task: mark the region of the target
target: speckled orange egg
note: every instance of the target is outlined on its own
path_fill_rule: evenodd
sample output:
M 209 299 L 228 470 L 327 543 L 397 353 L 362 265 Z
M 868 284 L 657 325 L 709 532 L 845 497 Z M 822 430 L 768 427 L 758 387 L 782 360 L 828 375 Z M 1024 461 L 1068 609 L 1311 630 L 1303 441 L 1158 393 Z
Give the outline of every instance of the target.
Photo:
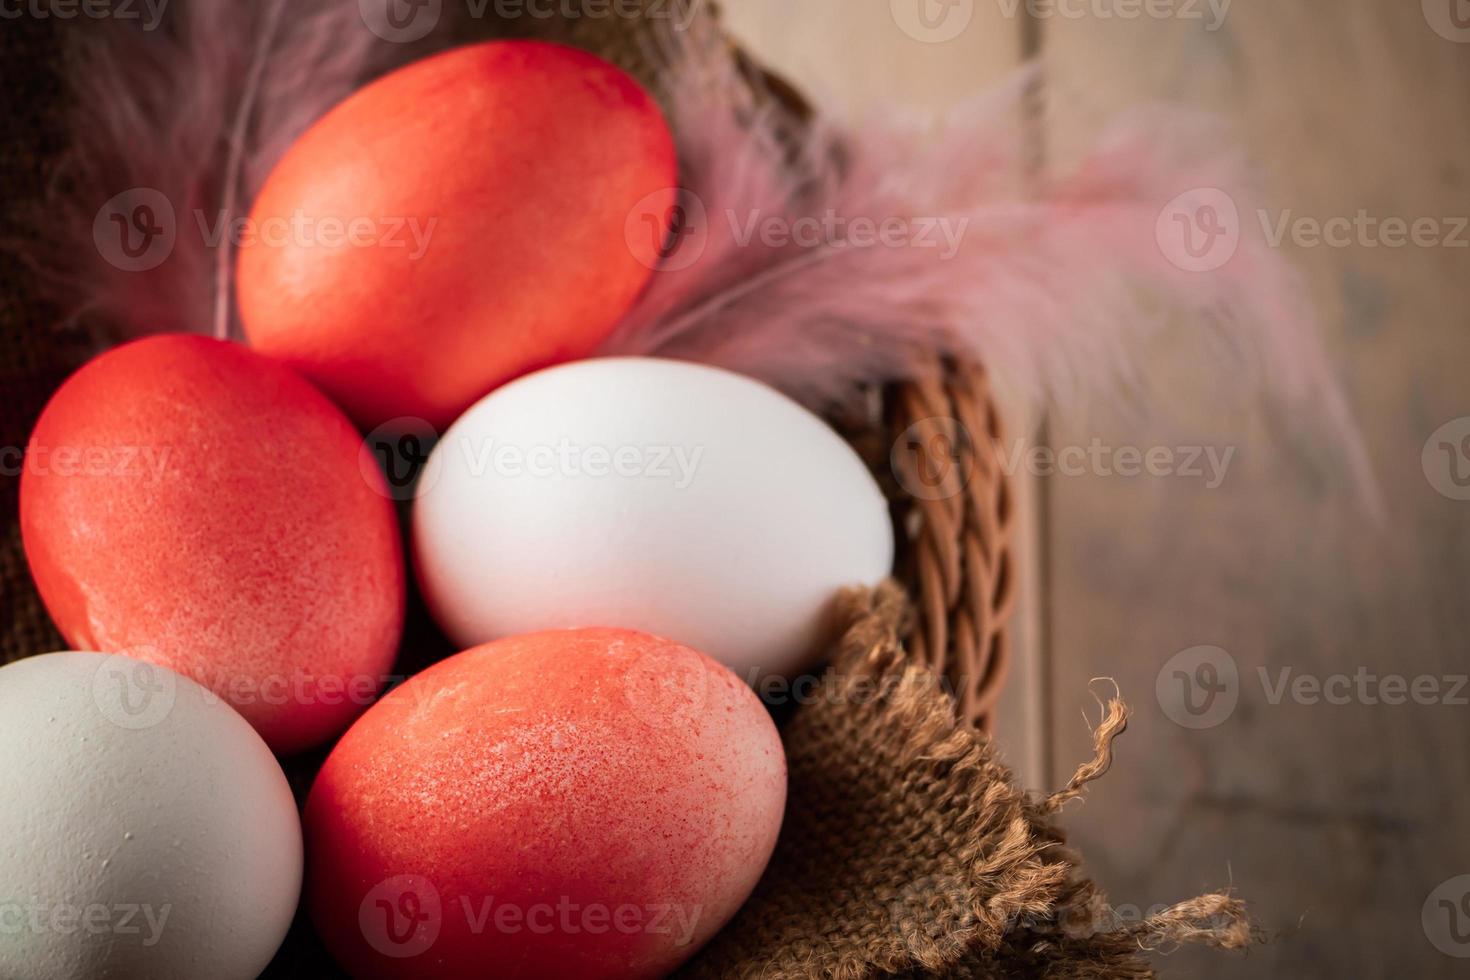
M 292 371 L 242 346 L 194 336 L 168 335 L 127 344 L 92 360 L 61 387 L 43 412 L 30 441 L 21 482 L 20 520 L 26 554 L 38 589 L 59 629 L 75 649 L 127 654 L 168 667 L 209 688 L 239 710 L 275 751 L 288 752 L 314 746 L 341 732 L 372 700 L 392 668 L 403 619 L 405 573 L 394 507 L 375 470 L 360 465 L 361 438 L 342 412 Z
M 588 629 L 523 635 L 481 646 L 441 662 L 387 695 L 346 733 L 322 769 L 307 804 L 308 900 L 318 930 L 337 959 L 357 978 L 466 978 L 490 975 L 521 980 L 637 980 L 664 976 L 690 957 L 730 919 L 752 890 L 771 855 L 781 825 L 786 789 L 786 764 L 778 735 L 764 707 L 741 680 L 707 656 L 669 641 L 626 630 Z
M 676 198 L 677 162 L 672 135 L 655 101 L 631 76 L 594 55 L 570 47 L 533 41 L 502 41 L 463 47 L 411 64 L 358 91 L 308 130 L 277 165 L 253 206 L 249 233 L 239 252 L 238 295 L 245 331 L 255 348 L 281 358 L 326 391 L 366 428 L 400 417 L 418 417 L 441 429 L 493 387 L 531 370 L 589 354 L 609 334 L 652 274 L 653 246 L 630 247 L 630 233 L 661 243 Z

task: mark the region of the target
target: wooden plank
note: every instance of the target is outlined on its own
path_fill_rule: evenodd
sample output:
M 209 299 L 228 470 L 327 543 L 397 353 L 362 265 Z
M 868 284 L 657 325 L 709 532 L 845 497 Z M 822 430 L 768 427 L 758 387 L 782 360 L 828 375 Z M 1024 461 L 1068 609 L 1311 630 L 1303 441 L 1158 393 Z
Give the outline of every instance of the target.
M 1454 944 L 1436 888 L 1469 870 L 1470 707 L 1446 703 L 1447 680 L 1436 705 L 1386 704 L 1392 687 L 1354 685 L 1340 706 L 1273 690 L 1285 670 L 1319 679 L 1359 673 L 1443 679 L 1466 674 L 1470 613 L 1470 505 L 1436 490 L 1453 484 L 1444 457 L 1430 482 L 1421 461 L 1428 439 L 1443 422 L 1470 415 L 1470 251 L 1462 247 L 1389 245 L 1378 233 L 1353 230 L 1343 248 L 1287 242 L 1281 247 L 1307 270 L 1386 498 L 1383 524 L 1375 527 L 1330 480 L 1302 465 L 1312 447 L 1272 445 L 1259 412 L 1187 401 L 1142 425 L 1105 417 L 1057 431 L 1057 443 L 1236 447 L 1235 463 L 1218 490 L 1187 479 L 1090 476 L 1054 479 L 1056 743 L 1064 760 L 1084 750 L 1088 679 L 1114 676 L 1138 711 L 1113 772 L 1068 820 L 1116 902 L 1172 901 L 1232 880 L 1277 941 L 1243 959 L 1183 952 L 1159 962 L 1165 974 L 1209 978 L 1464 977 L 1470 944 Z M 1058 100 L 1051 136 L 1066 146 L 1083 141 L 1105 109 L 1144 100 L 1181 99 L 1224 112 L 1274 176 L 1267 203 L 1270 221 L 1343 218 L 1429 219 L 1440 236 L 1451 235 L 1470 206 L 1470 43 L 1451 39 L 1434 3 L 1323 2 L 1234 4 L 1217 30 L 1184 17 L 1100 17 L 1126 4 L 1080 3 L 1044 21 L 1047 79 L 1084 97 Z M 1175 667 L 1194 679 L 1197 664 L 1170 660 L 1205 644 L 1225 650 L 1239 671 L 1233 712 L 1220 700 L 1210 728 L 1183 727 Z M 1162 350 L 1145 361 L 1155 377 L 1184 376 L 1190 368 Z
M 928 114 L 957 105 L 1017 70 L 1022 59 L 1024 22 L 1001 5 L 967 2 L 946 6 L 927 0 L 857 3 L 846 0 L 744 0 L 726 5 L 726 21 L 745 46 L 807 92 L 859 117 L 869 107 L 888 106 Z M 1034 481 L 1021 474 L 1016 483 L 1021 546 L 1021 583 L 1015 629 L 1015 664 L 1000 711 L 996 735 L 1006 758 L 1028 785 L 1043 785 L 1046 734 L 1041 650 L 1044 642 L 1040 593 L 1038 500 Z M 1008 419 L 1014 434 L 1032 430 L 1035 420 Z
M 861 3 L 842 0 L 739 0 L 723 5 L 724 19 L 735 34 L 806 92 L 855 110 L 883 104 L 930 110 L 953 106 L 1015 69 L 1021 56 L 1018 19 L 1006 17 L 1000 6 L 969 0 L 949 4 L 928 0 L 873 0 Z

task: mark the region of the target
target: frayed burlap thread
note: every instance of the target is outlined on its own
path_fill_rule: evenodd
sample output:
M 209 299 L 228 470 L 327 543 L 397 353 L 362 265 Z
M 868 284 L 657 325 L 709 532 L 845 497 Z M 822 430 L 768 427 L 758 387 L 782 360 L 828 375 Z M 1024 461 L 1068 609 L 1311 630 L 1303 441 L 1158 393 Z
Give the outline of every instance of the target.
M 1223 893 L 1193 900 L 1142 921 L 1125 922 L 1110 909 L 1053 822 L 1058 810 L 1111 765 L 1113 740 L 1127 725 L 1127 709 L 1116 697 L 1107 702 L 1092 757 L 1061 792 L 1044 798 L 1021 791 L 985 736 L 956 718 L 952 696 L 901 645 L 912 613 L 903 590 L 892 584 L 844 597 L 843 621 L 849 624 L 832 667 L 784 731 L 791 776 L 786 820 L 775 857 L 752 899 L 728 928 L 680 975 L 691 980 L 863 980 L 884 977 L 1010 978 L 1029 977 L 1086 980 L 1153 977 L 1143 951 L 1189 941 L 1236 949 L 1252 939 L 1241 902 Z

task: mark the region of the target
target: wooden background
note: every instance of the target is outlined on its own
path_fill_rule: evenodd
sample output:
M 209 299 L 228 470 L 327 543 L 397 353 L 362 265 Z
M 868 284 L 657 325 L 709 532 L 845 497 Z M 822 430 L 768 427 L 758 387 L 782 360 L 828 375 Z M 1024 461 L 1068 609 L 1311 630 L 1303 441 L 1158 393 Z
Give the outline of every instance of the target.
M 1470 874 L 1470 707 L 1464 703 L 1390 704 L 1352 689 L 1344 705 L 1273 693 L 1282 675 L 1435 677 L 1446 694 L 1470 668 L 1470 503 L 1445 496 L 1450 458 L 1426 470 L 1422 453 L 1439 426 L 1470 415 L 1470 232 L 1454 232 L 1470 209 L 1470 5 L 1461 0 L 1215 0 L 1062 0 L 1061 5 L 1003 0 L 769 0 L 726 0 L 730 20 L 749 45 L 806 87 L 857 106 L 893 101 L 921 113 L 961 102 L 1036 53 L 1050 94 L 1041 139 L 1055 149 L 1083 143 L 1105 110 L 1144 101 L 1173 100 L 1221 112 L 1271 178 L 1263 205 L 1272 219 L 1431 219 L 1444 243 L 1392 246 L 1374 231 L 1355 233 L 1341 246 L 1286 243 L 1283 248 L 1307 273 L 1383 493 L 1383 518 L 1374 521 L 1317 465 L 1325 447 L 1287 443 L 1247 403 L 1171 401 L 1167 417 L 1059 419 L 1045 431 L 1052 445 L 1212 446 L 1237 452 L 1219 488 L 1180 478 L 1052 477 L 1030 482 L 1023 668 L 1011 689 L 1001 741 L 1036 788 L 1057 788 L 1086 748 L 1091 678 L 1114 677 L 1137 712 L 1114 770 L 1067 819 L 1114 902 L 1144 908 L 1233 882 L 1273 941 L 1243 956 L 1182 951 L 1157 959 L 1164 976 L 1215 978 L 1442 978 L 1470 976 L 1470 940 L 1456 944 L 1450 925 L 1470 931 L 1470 898 L 1453 914 L 1438 903 L 1464 899 Z M 1175 654 L 1201 646 L 1221 648 L 1236 667 L 1235 708 L 1208 728 L 1183 727 L 1168 693 Z M 1163 378 L 1211 369 L 1165 349 L 1143 353 L 1147 370 Z M 905 32 L 921 2 L 948 41 Z M 1470 472 L 1470 442 L 1455 461 Z

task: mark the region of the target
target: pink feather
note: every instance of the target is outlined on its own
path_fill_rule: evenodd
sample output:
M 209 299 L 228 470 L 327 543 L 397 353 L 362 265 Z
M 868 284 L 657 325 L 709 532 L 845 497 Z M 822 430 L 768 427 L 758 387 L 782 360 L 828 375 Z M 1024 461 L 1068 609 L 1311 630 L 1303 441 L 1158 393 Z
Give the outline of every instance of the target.
M 68 122 L 68 151 L 57 172 L 53 194 L 31 221 L 41 240 L 25 242 L 21 254 L 35 266 L 70 322 L 84 322 L 106 341 L 163 331 L 212 332 L 223 337 L 235 333 L 231 287 L 233 251 L 228 222 L 246 217 L 254 196 L 283 152 L 316 119 L 366 81 L 433 48 L 435 37 L 418 44 L 389 43 L 367 29 L 356 0 L 183 0 L 169 5 L 164 23 L 151 31 L 125 19 L 102 22 L 70 31 L 66 54 L 73 109 Z M 93 234 L 99 210 L 116 195 L 142 188 L 162 196 L 173 210 L 176 241 L 166 260 L 152 270 L 130 271 L 115 264 Z
M 1262 240 L 1245 235 L 1231 260 L 1210 273 L 1186 272 L 1169 263 L 1154 234 L 1164 204 L 1190 188 L 1220 188 L 1243 205 L 1251 199 L 1240 155 L 1206 148 L 1224 146 L 1214 125 L 1194 114 L 1142 109 L 1116 121 L 1079 165 L 1058 178 L 1028 184 L 1023 178 L 1028 141 L 1022 106 L 1036 75 L 1026 72 L 931 128 L 894 115 L 841 126 L 826 112 L 804 127 L 754 89 L 725 45 L 693 30 L 668 44 L 661 88 L 681 150 L 686 205 L 700 234 L 681 239 L 603 353 L 661 355 L 710 362 L 765 379 L 820 411 L 844 400 L 863 384 L 908 377 L 926 368 L 934 353 L 981 360 L 1010 391 L 1039 404 L 1065 405 L 1089 393 L 1125 393 L 1146 382 L 1134 368 L 1145 343 L 1184 312 L 1231 355 L 1232 383 L 1259 386 L 1288 418 L 1316 420 L 1362 487 L 1371 486 L 1366 459 L 1317 334 L 1311 305 L 1293 269 Z M 70 147 L 52 198 L 34 218 L 42 239 L 23 248 L 72 320 L 99 326 L 105 340 L 161 331 L 235 333 L 230 236 L 214 239 L 224 222 L 241 218 L 281 153 L 316 119 L 366 80 L 444 45 L 450 27 L 416 44 L 389 44 L 366 29 L 354 0 L 192 0 L 172 5 L 163 30 L 141 31 L 120 20 L 74 34 L 68 74 L 75 87 Z M 145 273 L 119 269 L 93 239 L 99 207 L 135 187 L 161 193 L 175 212 L 177 241 L 167 261 Z M 858 242 L 851 221 L 896 221 L 922 242 L 893 246 Z M 762 242 L 758 230 L 830 222 L 835 230 L 815 244 Z M 956 236 L 950 244 L 930 235 L 945 227 Z M 794 151 L 783 135 L 804 133 Z
M 681 153 L 688 232 L 673 238 L 667 257 L 644 296 L 605 347 L 604 353 L 662 355 L 716 364 L 764 379 L 820 412 L 846 400 L 863 384 L 911 377 L 931 363 L 933 353 L 979 360 L 1012 392 L 1040 407 L 1067 408 L 1087 396 L 1127 394 L 1147 384 L 1135 367 L 1146 342 L 1174 323 L 1202 324 L 1233 388 L 1261 394 L 1331 442 L 1356 485 L 1373 495 L 1367 459 L 1320 339 L 1311 302 L 1294 268 L 1261 238 L 1244 233 L 1233 256 L 1213 272 L 1189 272 L 1171 262 L 1156 231 L 1166 204 L 1183 192 L 1205 187 L 1226 191 L 1245 217 L 1252 199 L 1243 158 L 1228 148 L 1218 123 L 1195 112 L 1143 108 L 1115 120 L 1079 165 L 1059 177 L 1029 183 L 1022 178 L 1028 144 L 1022 107 L 1037 78 L 1032 68 L 931 127 L 892 115 L 844 127 L 825 120 L 806 130 L 754 87 L 724 46 L 687 38 L 667 50 L 663 86 Z M 750 238 L 751 226 L 784 229 L 830 216 L 837 232 L 814 244 Z M 856 219 L 894 220 L 910 234 L 903 245 L 865 244 L 852 233 Z M 953 248 L 919 240 L 939 224 L 957 232 Z M 804 132 L 794 155 L 780 134 Z

